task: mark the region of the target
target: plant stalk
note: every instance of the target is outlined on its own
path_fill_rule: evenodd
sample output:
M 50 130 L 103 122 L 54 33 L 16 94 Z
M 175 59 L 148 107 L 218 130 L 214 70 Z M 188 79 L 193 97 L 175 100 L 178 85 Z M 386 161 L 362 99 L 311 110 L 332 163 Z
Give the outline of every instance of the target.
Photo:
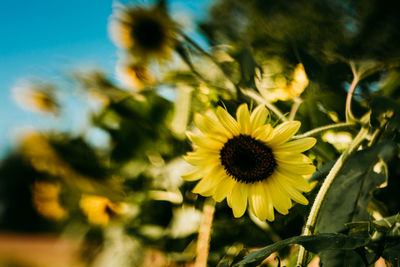
M 308 218 L 302 234 L 304 236 L 308 236 L 313 234 L 319 212 L 323 201 L 332 183 L 344 164 L 348 157 L 356 151 L 363 141 L 367 138 L 368 134 L 368 128 L 363 126 L 352 142 L 348 147 L 341 155 L 336 162 L 330 171 L 323 183 L 315 199 Z M 305 249 L 301 245 L 299 252 L 296 266 L 305 266 L 307 259 L 307 253 Z M 361 119 L 363 120 L 368 119 L 369 115 L 369 113 Z

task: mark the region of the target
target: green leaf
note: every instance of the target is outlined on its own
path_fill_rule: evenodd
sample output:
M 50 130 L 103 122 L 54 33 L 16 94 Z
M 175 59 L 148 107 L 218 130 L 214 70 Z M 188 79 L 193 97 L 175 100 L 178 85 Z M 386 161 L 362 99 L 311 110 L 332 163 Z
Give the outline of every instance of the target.
M 243 260 L 233 266 L 241 267 L 242 266 L 247 266 L 250 264 L 259 264 L 272 253 L 276 251 L 281 249 L 290 244 L 298 244 L 303 246 L 309 251 L 315 253 L 326 250 L 353 250 L 365 246 L 368 242 L 370 238 L 357 237 L 353 237 L 347 236 L 343 234 L 329 233 L 322 234 L 318 234 L 313 236 L 298 236 L 279 241 L 273 244 L 256 251 L 250 252 Z
M 376 173 L 373 166 L 380 160 L 389 161 L 392 157 L 396 155 L 396 144 L 392 142 L 379 143 L 373 147 L 358 152 L 348 159 L 332 184 L 322 204 L 316 228 L 318 233 L 331 232 L 347 232 L 345 224 L 349 222 L 367 220 L 369 219 L 369 215 L 366 210 L 368 204 L 372 197 L 372 193 L 378 185 L 382 184 L 386 178 L 386 172 Z M 319 255 L 324 266 L 362 266 L 363 262 L 360 260 L 359 256 L 352 252 L 351 253 L 338 251 L 332 252 L 323 252 Z

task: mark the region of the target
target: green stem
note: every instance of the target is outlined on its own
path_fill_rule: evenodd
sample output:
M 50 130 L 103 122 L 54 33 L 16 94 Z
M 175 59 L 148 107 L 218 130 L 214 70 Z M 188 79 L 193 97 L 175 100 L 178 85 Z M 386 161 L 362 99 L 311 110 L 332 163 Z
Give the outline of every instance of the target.
M 267 108 L 277 115 L 277 117 L 283 121 L 288 121 L 288 120 L 282 112 L 276 107 L 271 103 L 262 97 L 262 96 L 255 92 L 250 90 L 242 90 L 243 94 L 255 100 L 256 102 L 264 104 Z
M 357 120 L 352 112 L 351 107 L 351 103 L 353 95 L 359 81 L 359 77 L 356 71 L 354 63 L 351 61 L 350 63 L 351 69 L 353 73 L 353 79 L 348 92 L 346 99 L 345 116 L 346 114 L 346 122 L 356 122 Z
M 302 234 L 304 236 L 308 236 L 313 234 L 320 208 L 325 197 L 332 183 L 337 175 L 341 169 L 344 163 L 348 158 L 352 154 L 356 151 L 363 141 L 367 138 L 368 134 L 368 128 L 362 127 L 352 142 L 348 147 L 341 155 L 336 162 L 330 171 L 323 183 L 315 199 L 308 218 Z M 304 247 L 300 247 L 296 266 L 305 266 L 307 259 L 307 253 Z M 362 118 L 362 121 L 366 121 L 369 117 L 369 114 L 368 114 Z
M 289 114 L 289 121 L 295 120 L 294 119 L 295 117 L 298 109 L 300 106 L 302 102 L 302 99 L 297 97 L 294 100 L 294 102 L 291 108 L 291 110 Z
M 299 135 L 293 136 L 293 139 L 298 139 L 315 135 L 321 133 L 321 132 L 333 129 L 346 128 L 356 126 L 356 124 L 355 123 L 343 122 L 344 123 L 339 123 L 322 126 L 309 131 Z
M 202 222 L 199 229 L 197 244 L 196 253 L 196 257 L 195 261 L 193 265 L 195 267 L 207 267 L 207 261 L 209 252 L 210 244 L 211 230 L 214 216 L 215 208 L 215 202 L 212 198 L 208 198 L 204 203 L 203 212 L 203 217 Z

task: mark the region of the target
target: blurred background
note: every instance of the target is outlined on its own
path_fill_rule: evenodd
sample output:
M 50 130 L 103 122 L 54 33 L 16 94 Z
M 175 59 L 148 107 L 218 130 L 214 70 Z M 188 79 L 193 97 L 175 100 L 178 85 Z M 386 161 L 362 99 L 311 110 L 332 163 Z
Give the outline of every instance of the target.
M 265 103 L 280 110 L 281 114 L 302 121 L 300 134 L 321 126 L 346 121 L 345 106 L 347 93 L 356 73 L 359 79 L 352 106 L 356 118 L 372 109 L 371 125 L 379 128 L 381 120 L 391 117 L 381 138 L 392 142 L 389 146 L 394 152 L 399 143 L 400 53 L 399 1 L 315 0 L 283 1 L 262 0 L 150 1 L 22 1 L 0 0 L 0 266 L 194 266 L 201 245 L 209 245 L 208 266 L 224 266 L 239 261 L 248 252 L 280 240 L 300 234 L 310 206 L 295 205 L 285 217 L 277 213 L 274 223 L 261 222 L 250 213 L 236 220 L 225 201 L 213 205 L 210 200 L 192 193 L 195 182 L 184 182 L 180 176 L 191 167 L 181 157 L 192 149 L 184 131 L 193 129 L 193 115 L 224 105 L 232 115 L 240 103 Z M 369 201 L 363 202 L 355 220 L 381 219 L 399 212 L 400 167 L 398 152 L 384 154 L 388 173 L 384 185 L 372 183 L 363 189 Z M 354 138 L 357 129 L 345 128 L 316 135 L 319 143 L 307 154 L 319 169 L 310 179 L 314 188 L 307 196 L 311 203 L 334 161 Z M 264 261 L 264 266 L 292 265 L 296 262 L 295 247 L 288 246 Z M 139 25 L 151 21 L 138 33 L 126 32 L 126 24 Z M 275 125 L 283 118 L 272 112 L 271 121 Z M 203 240 L 200 229 L 211 235 L 211 241 Z M 366 168 L 360 162 L 354 161 L 354 169 Z

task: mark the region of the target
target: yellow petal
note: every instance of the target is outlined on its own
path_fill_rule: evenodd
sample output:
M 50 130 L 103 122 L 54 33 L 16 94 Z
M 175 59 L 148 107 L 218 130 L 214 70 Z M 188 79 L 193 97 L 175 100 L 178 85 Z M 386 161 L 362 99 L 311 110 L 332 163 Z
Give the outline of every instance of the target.
M 248 134 L 249 134 L 251 129 L 250 126 L 250 115 L 247 104 L 245 103 L 239 106 L 237 110 L 237 120 L 239 124 L 240 130 L 241 128 L 241 133 Z
M 187 181 L 194 181 L 198 180 L 204 176 L 203 171 L 201 168 L 193 167 L 195 168 L 192 168 L 183 174 L 181 175 L 182 179 L 186 180 Z
M 253 212 L 261 221 L 265 221 L 267 219 L 269 211 L 268 210 L 267 203 L 265 195 L 265 191 L 263 187 L 262 182 L 257 182 L 259 183 L 250 184 L 249 187 L 249 206 L 250 208 Z
M 303 154 L 299 153 L 274 153 L 274 157 L 277 162 L 279 163 L 292 165 L 303 164 L 312 164 L 312 160 Z
M 234 217 L 239 218 L 237 217 L 241 217 L 244 213 L 247 207 L 248 187 L 248 185 L 244 183 L 240 183 L 236 182 L 233 187 L 230 196 L 231 207 L 233 211 Z
M 264 105 L 260 105 L 255 108 L 250 117 L 251 125 L 251 129 L 254 130 L 263 125 L 268 117 L 269 112 L 268 111 L 265 107 Z
M 253 130 L 251 136 L 257 139 L 267 143 L 272 137 L 273 129 L 271 125 L 269 124 L 267 124 L 262 126 L 257 128 L 258 129 Z
M 266 204 L 267 210 L 267 220 L 270 221 L 274 221 L 274 212 L 273 201 L 271 197 L 271 188 L 264 182 L 262 183 L 265 193 Z
M 268 177 L 270 178 L 266 181 L 267 185 L 270 189 L 271 197 L 273 204 L 274 208 L 280 213 L 284 215 L 288 214 L 288 211 L 292 204 L 291 203 L 289 196 L 288 196 L 282 192 L 279 186 L 280 185 L 276 185 L 276 178 L 274 177 Z
M 273 152 L 303 152 L 311 148 L 315 145 L 316 141 L 316 139 L 312 137 L 306 137 L 308 138 L 304 138 L 297 140 L 291 141 L 275 147 Z
M 301 125 L 302 124 L 298 121 L 289 121 L 279 124 L 274 130 L 273 135 L 269 143 L 272 147 L 272 148 L 279 147 L 277 146 L 284 143 L 288 140 L 298 131 Z
M 231 178 L 229 176 L 225 176 L 216 187 L 216 189 L 213 198 L 218 202 L 222 201 L 232 190 L 233 187 L 236 182 Z
M 216 114 L 217 117 L 219 121 L 227 131 L 228 131 L 233 135 L 239 135 L 239 126 L 237 122 L 226 110 L 219 106 L 217 109 Z
M 289 173 L 293 175 L 309 175 L 313 174 L 316 170 L 316 168 L 314 165 L 306 164 L 289 165 L 283 164 L 279 164 L 279 168 L 282 172 L 283 173 Z
M 192 165 L 198 166 L 199 165 L 203 165 L 208 163 L 210 164 L 219 162 L 219 154 L 202 152 L 197 151 L 195 152 L 189 152 L 184 156 L 183 157 L 185 161 Z
M 226 136 L 227 133 L 223 126 L 217 121 L 210 118 L 197 113 L 196 113 L 194 117 L 194 120 L 197 127 L 203 134 L 208 135 L 214 136 L 217 140 L 222 140 L 226 139 L 227 135 Z
M 194 193 L 200 194 L 204 196 L 210 196 L 215 192 L 216 186 L 225 177 L 222 175 L 224 170 L 222 169 L 219 166 L 210 171 L 209 175 L 200 180 L 198 184 L 194 187 L 193 192 Z
M 208 138 L 204 136 L 202 136 L 196 135 L 190 132 L 186 132 L 187 137 L 188 135 L 189 140 L 193 142 L 196 145 L 200 147 L 203 147 L 212 150 L 219 150 L 222 148 L 223 144 L 223 143 L 214 139 Z
M 275 179 L 277 182 L 281 187 L 291 198 L 292 199 L 301 204 L 306 205 L 308 204 L 308 200 L 298 191 L 295 189 L 283 179 Z
M 309 182 L 303 176 L 296 173 L 288 172 L 287 170 L 280 168 L 279 167 L 276 171 L 276 172 L 282 179 L 286 179 L 287 182 L 291 184 L 298 189 L 304 192 L 307 192 L 311 190 L 311 187 Z

